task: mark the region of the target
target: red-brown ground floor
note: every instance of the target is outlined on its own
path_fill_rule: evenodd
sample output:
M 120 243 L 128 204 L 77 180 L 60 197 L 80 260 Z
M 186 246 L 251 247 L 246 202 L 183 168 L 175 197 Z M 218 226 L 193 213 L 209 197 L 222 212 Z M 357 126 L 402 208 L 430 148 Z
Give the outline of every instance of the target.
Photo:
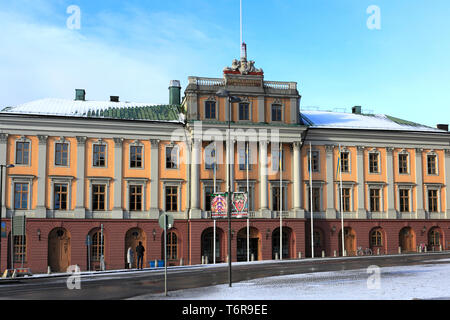
M 6 219 L 6 238 L 2 238 L 1 247 L 1 269 L 16 267 L 30 267 L 34 273 L 46 272 L 49 265 L 52 272 L 65 271 L 69 265 L 78 265 L 83 270 L 95 270 L 100 268 L 100 256 L 104 257 L 106 269 L 122 269 L 127 267 L 127 248 L 135 249 L 140 241 L 145 246 L 144 266 L 148 267 L 151 261 L 164 259 L 164 238 L 163 231 L 156 220 L 81 220 L 59 219 L 36 219 L 28 218 L 25 237 L 16 236 L 11 242 L 10 235 L 11 220 Z M 348 220 L 344 222 L 344 245 L 348 255 L 355 255 L 358 248 L 371 248 L 374 254 L 397 254 L 400 248 L 402 252 L 416 252 L 419 246 L 428 250 L 445 250 L 450 240 L 447 231 L 450 227 L 450 221 L 439 220 Z M 215 229 L 213 220 L 176 220 L 167 237 L 168 265 L 211 263 L 227 261 L 228 247 L 228 220 L 217 220 Z M 247 231 L 247 219 L 232 220 L 231 235 L 232 261 L 269 260 L 278 256 L 280 251 L 280 219 L 251 219 Z M 311 227 L 309 219 L 283 219 L 282 234 L 282 253 L 284 259 L 303 257 L 311 257 Z M 321 256 L 323 251 L 326 256 L 341 255 L 341 220 L 314 220 L 314 256 Z M 136 257 L 134 253 L 132 267 L 136 267 Z

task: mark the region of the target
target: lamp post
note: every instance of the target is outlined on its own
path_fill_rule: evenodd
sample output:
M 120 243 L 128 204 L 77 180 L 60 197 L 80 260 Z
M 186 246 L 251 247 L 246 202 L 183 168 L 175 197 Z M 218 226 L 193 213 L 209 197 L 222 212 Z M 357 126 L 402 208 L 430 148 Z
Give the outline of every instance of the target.
M 2 227 L 1 229 L 2 223 L 2 210 L 3 202 L 2 204 L 3 194 L 2 186 L 3 184 L 3 168 L 11 168 L 15 166 L 13 164 L 5 165 L 0 164 L 0 271 L 2 270 L 1 267 L 1 247 Z
M 239 102 L 242 100 L 237 97 L 229 95 L 231 94 L 224 88 L 217 90 L 216 95 L 220 97 L 228 98 L 229 104 L 228 129 L 227 141 L 228 143 L 227 150 L 228 160 L 227 167 L 228 165 L 227 184 L 227 207 L 228 229 L 228 259 L 229 287 L 233 286 L 232 285 L 232 266 L 231 259 L 232 261 L 231 254 L 231 183 L 231 166 L 230 168 L 231 159 L 230 148 L 231 143 L 230 142 L 231 120 L 231 115 L 232 103 Z

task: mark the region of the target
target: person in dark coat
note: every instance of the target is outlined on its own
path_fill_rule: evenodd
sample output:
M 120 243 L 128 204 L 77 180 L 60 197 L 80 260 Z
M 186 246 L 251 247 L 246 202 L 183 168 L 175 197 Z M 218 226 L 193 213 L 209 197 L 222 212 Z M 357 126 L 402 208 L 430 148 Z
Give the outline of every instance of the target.
M 143 269 L 143 261 L 145 249 L 141 241 L 139 241 L 139 245 L 136 247 L 137 259 L 137 268 Z

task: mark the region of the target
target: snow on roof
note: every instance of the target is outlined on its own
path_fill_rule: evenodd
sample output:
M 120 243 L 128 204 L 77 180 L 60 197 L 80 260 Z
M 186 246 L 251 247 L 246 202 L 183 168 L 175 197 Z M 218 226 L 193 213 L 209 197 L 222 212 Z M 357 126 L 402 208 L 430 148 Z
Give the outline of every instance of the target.
M 301 116 L 303 120 L 314 128 L 330 128 L 353 129 L 391 130 L 414 131 L 445 132 L 446 131 L 399 119 L 383 114 L 376 114 L 372 115 L 366 114 L 358 114 L 338 112 L 304 110 L 306 111 L 301 111 Z
M 103 111 L 116 109 L 131 110 L 135 109 L 156 111 L 160 113 L 163 108 L 170 109 L 174 107 L 168 105 L 149 103 L 121 102 L 101 101 L 77 100 L 71 100 L 55 98 L 47 98 L 29 102 L 16 106 L 4 108 L 1 112 L 6 113 L 31 114 L 36 115 L 53 115 L 62 116 L 85 117 L 99 117 L 103 117 Z M 167 113 L 173 110 L 166 110 L 164 117 L 160 117 L 153 112 L 147 117 L 133 117 L 139 119 L 157 121 L 162 121 L 183 122 L 184 118 L 183 113 L 175 114 L 172 112 L 168 118 Z M 104 116 L 108 118 L 125 118 L 121 115 Z

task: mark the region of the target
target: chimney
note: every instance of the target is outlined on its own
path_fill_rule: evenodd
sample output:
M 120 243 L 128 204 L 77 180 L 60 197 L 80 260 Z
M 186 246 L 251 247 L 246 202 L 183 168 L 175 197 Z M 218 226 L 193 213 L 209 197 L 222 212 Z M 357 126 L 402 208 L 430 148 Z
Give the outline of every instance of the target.
M 361 114 L 361 106 L 356 106 L 352 107 L 352 113 L 355 114 Z
M 181 103 L 181 90 L 180 81 L 178 80 L 172 80 L 170 81 L 169 92 L 169 104 L 172 105 L 180 105 Z
M 75 89 L 75 100 L 81 101 L 85 101 L 85 99 L 86 91 L 83 89 Z
M 119 96 L 110 96 L 110 102 L 119 102 Z
M 448 124 L 437 124 L 437 128 L 445 131 L 448 131 Z

